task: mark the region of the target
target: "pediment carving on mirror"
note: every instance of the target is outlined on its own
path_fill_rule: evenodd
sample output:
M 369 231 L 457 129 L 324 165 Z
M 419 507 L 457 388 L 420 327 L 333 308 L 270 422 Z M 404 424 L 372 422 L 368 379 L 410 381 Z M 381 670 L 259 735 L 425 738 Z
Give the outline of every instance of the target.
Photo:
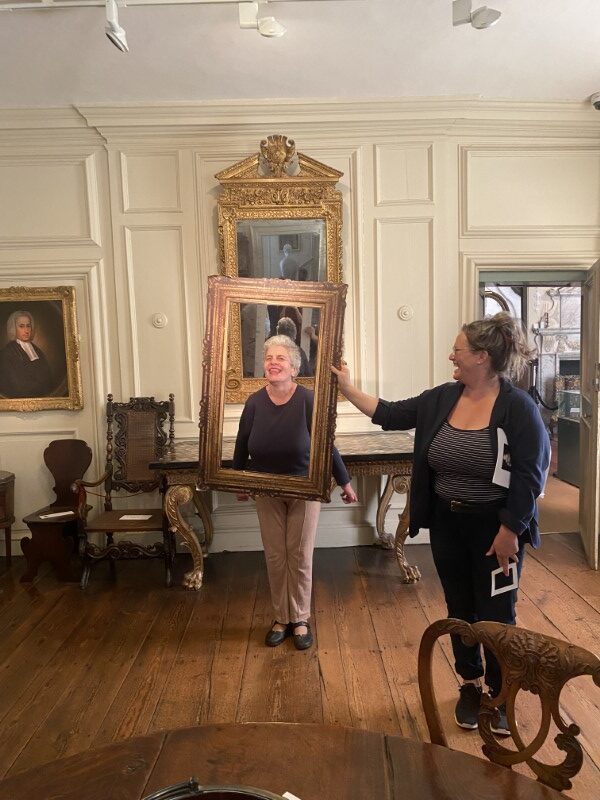
M 342 283 L 342 196 L 336 185 L 344 173 L 296 151 L 294 140 L 277 133 L 260 142 L 260 151 L 216 174 L 222 188 L 218 203 L 218 225 L 221 274 L 229 277 L 281 279 L 306 282 L 307 290 L 312 283 Z M 226 399 L 230 403 L 240 403 L 263 385 L 259 356 L 264 340 L 275 333 L 279 319 L 283 316 L 294 321 L 299 346 L 304 350 L 307 360 L 314 359 L 315 332 L 318 338 L 318 320 L 311 317 L 310 309 L 274 305 L 268 309 L 268 319 L 257 318 L 241 305 L 239 314 L 232 314 L 229 323 L 229 352 Z M 315 379 L 311 375 L 300 377 L 300 382 L 312 387 Z

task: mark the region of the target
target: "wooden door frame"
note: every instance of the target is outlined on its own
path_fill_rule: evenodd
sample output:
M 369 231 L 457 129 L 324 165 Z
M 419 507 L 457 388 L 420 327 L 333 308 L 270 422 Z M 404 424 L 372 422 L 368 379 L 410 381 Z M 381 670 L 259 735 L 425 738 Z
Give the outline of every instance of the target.
M 588 272 L 598 260 L 598 253 L 580 253 L 574 256 L 560 255 L 555 253 L 496 254 L 466 253 L 462 255 L 460 266 L 460 294 L 459 325 L 477 318 L 480 316 L 479 298 L 480 284 L 485 282 L 485 273 L 501 271 L 529 272 L 533 275 L 537 272 Z M 590 564 L 594 569 L 598 569 L 598 542 L 596 542 L 595 557 L 592 558 L 593 552 L 588 553 Z M 582 483 L 581 490 L 586 479 L 586 471 L 582 470 L 581 479 Z M 584 352 L 582 335 L 581 348 L 581 360 Z M 577 531 L 581 534 L 581 528 Z

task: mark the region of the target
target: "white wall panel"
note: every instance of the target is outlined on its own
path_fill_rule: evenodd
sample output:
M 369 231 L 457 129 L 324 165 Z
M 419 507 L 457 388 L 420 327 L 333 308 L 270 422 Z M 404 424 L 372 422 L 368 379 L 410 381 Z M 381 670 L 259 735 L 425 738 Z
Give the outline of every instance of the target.
M 177 416 L 192 417 L 190 375 L 187 367 L 190 357 L 190 341 L 186 311 L 182 235 L 180 227 L 153 228 L 149 227 L 130 227 L 126 229 L 130 296 L 135 315 L 132 319 L 136 368 L 136 391 L 142 395 L 153 395 L 158 399 L 166 399 L 170 392 L 175 393 Z M 167 321 L 165 327 L 156 327 L 152 320 L 155 314 L 163 314 Z
M 375 175 L 376 185 L 375 190 L 376 204 L 380 206 L 396 204 L 433 201 L 432 148 L 430 144 L 407 144 L 398 145 L 386 144 L 375 147 Z
M 105 396 L 109 386 L 109 356 L 106 345 L 106 304 L 101 266 L 93 262 L 47 261 L 39 263 L 0 264 L 0 287 L 5 288 L 19 282 L 29 286 L 48 286 L 69 285 L 75 287 L 76 309 L 79 330 L 83 399 L 83 409 L 77 411 L 57 410 L 24 413 L 4 412 L 0 417 L 0 468 L 15 473 L 18 490 L 13 534 L 28 530 L 22 522 L 23 516 L 53 500 L 51 477 L 42 459 L 43 451 L 51 440 L 57 438 L 81 438 L 92 448 L 93 460 L 87 475 L 89 479 L 101 474 L 104 465 L 106 444 L 104 414 Z
M 505 148 L 467 147 L 462 152 L 462 230 L 464 235 L 493 235 L 497 237 L 521 235 L 579 235 L 600 230 L 600 149 L 589 147 L 567 148 Z
M 4 247 L 49 245 L 61 246 L 99 243 L 99 227 L 97 213 L 96 181 L 94 157 L 41 156 L 37 157 L 20 156 L 0 158 L 0 245 Z
M 128 212 L 181 212 L 181 197 L 179 175 L 179 160 L 177 151 L 169 153 L 121 153 L 121 165 L 123 188 L 123 211 Z
M 429 361 L 431 328 L 432 219 L 386 219 L 377 221 L 378 338 L 380 343 L 379 380 L 381 395 L 389 399 L 408 397 L 417 394 L 428 386 L 430 367 Z
M 594 112 L 582 122 L 582 110 L 534 107 L 503 109 L 502 104 L 480 107 L 458 100 L 441 109 L 390 102 L 311 104 L 231 104 L 208 117 L 206 107 L 118 107 L 88 111 L 88 128 L 55 113 L 8 114 L 0 154 L 0 285 L 77 285 L 85 406 L 82 412 L 0 416 L 0 468 L 15 472 L 21 489 L 39 484 L 40 494 L 31 505 L 46 503 L 47 485 L 40 481 L 42 447 L 60 431 L 95 442 L 97 464 L 104 462 L 104 393 L 176 395 L 177 437 L 196 437 L 206 278 L 219 270 L 216 204 L 219 191 L 215 173 L 257 151 L 261 137 L 284 127 L 302 152 L 345 172 L 339 184 L 344 203 L 344 280 L 349 284 L 345 352 L 356 381 L 367 391 L 392 398 L 409 396 L 448 377 L 447 351 L 465 314 L 473 317 L 479 271 L 495 263 L 581 263 L 600 255 L 600 137 Z M 365 478 L 359 482 L 360 504 L 350 509 L 331 503 L 323 512 L 318 542 L 350 544 L 369 540 L 378 480 Z M 217 495 L 215 548 L 260 546 L 254 510 Z M 371 423 L 346 402 L 339 405 L 339 430 L 366 430 Z M 236 429 L 240 408 L 229 407 L 227 423 Z M 152 315 L 165 314 L 167 327 L 153 327 Z M 29 512 L 18 499 L 18 515 Z M 31 131 L 23 130 L 31 116 Z

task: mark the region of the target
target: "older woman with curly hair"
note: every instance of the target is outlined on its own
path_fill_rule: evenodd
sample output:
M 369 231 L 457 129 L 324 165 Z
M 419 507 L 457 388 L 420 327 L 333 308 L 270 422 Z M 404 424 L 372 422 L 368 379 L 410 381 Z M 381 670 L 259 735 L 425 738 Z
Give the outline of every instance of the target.
M 300 369 L 300 349 L 288 336 L 281 335 L 269 338 L 264 344 L 264 370 L 267 384 L 246 401 L 240 420 L 233 461 L 234 468 L 286 475 L 306 476 L 309 468 L 314 396 L 312 392 L 294 381 Z M 321 502 L 288 497 L 264 497 L 256 496 L 255 500 L 267 566 L 274 620 L 265 640 L 267 646 L 277 646 L 292 634 L 295 647 L 300 650 L 309 648 L 314 643 L 309 623 L 312 583 L 312 560 Z M 338 452 L 334 447 L 333 458 L 333 475 L 342 489 L 343 502 L 350 503 L 357 501 L 347 470 Z M 249 495 L 239 494 L 238 499 L 247 500 Z

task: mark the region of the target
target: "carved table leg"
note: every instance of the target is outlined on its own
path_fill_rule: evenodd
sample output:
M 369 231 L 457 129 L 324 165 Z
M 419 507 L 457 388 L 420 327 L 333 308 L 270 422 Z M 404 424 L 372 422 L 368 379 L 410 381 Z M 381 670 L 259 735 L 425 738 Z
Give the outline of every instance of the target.
M 211 513 L 206 497 L 206 493 L 195 489 L 192 498 L 197 511 L 202 521 L 204 529 L 203 555 L 207 556 L 213 539 L 213 529 Z
M 191 485 L 176 484 L 168 486 L 165 496 L 164 504 L 170 530 L 180 535 L 184 542 L 191 552 L 193 560 L 193 569 L 184 575 L 183 584 L 186 588 L 198 590 L 202 587 L 203 573 L 203 554 L 194 531 L 182 516 L 178 507 L 195 499 L 195 487 Z
M 393 480 L 395 485 L 395 490 L 399 492 L 406 493 L 406 503 L 405 507 L 399 516 L 399 520 L 395 535 L 394 546 L 395 553 L 398 565 L 402 574 L 402 582 L 408 584 L 416 583 L 422 577 L 418 566 L 409 564 L 406 558 L 405 553 L 404 544 L 409 532 L 409 519 L 410 477 L 404 477 L 394 476 Z
M 375 543 L 387 549 L 393 549 L 394 545 L 394 540 L 393 536 L 385 531 L 385 519 L 391 503 L 391 499 L 394 493 L 394 475 L 388 475 L 385 487 L 378 504 L 376 516 L 376 530 L 378 538 Z

